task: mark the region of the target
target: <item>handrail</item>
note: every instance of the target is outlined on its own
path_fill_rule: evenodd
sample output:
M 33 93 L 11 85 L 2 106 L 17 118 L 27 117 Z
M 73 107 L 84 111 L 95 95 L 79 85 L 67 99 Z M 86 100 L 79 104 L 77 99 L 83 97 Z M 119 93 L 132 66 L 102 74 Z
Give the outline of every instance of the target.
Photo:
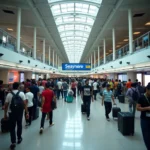
M 133 53 L 136 51 L 138 51 L 143 48 L 146 47 L 150 46 L 150 31 L 149 31 L 145 33 L 139 37 L 136 38 L 133 42 Z M 125 56 L 129 54 L 129 44 L 127 44 L 122 47 L 117 49 L 116 52 L 116 60 Z M 143 39 L 142 41 L 142 45 L 141 45 L 138 43 L 138 45 L 135 44 L 135 42 L 139 42 L 138 40 L 146 36 L 147 34 L 148 36 L 148 37 L 147 41 L 144 42 L 147 42 L 145 46 L 144 43 Z M 110 56 L 111 54 L 113 56 L 113 53 L 110 53 L 110 54 L 106 56 L 106 63 L 107 63 L 113 60 L 113 57 L 112 59 L 112 60 L 109 61 L 108 59 Z M 101 63 L 103 60 L 103 58 L 98 60 L 100 60 L 100 64 L 101 65 L 104 63 Z M 135 49 L 138 47 L 141 47 L 139 49 Z M 122 53 L 123 51 L 123 55 Z M 119 54 L 120 53 L 122 54 Z

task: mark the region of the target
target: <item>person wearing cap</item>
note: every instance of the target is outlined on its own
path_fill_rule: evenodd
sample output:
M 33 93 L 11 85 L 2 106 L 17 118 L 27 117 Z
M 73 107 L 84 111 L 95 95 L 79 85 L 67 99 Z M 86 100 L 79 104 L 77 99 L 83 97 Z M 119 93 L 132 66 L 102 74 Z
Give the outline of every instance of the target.
M 49 125 L 52 126 L 54 125 L 53 120 L 53 113 L 51 103 L 52 105 L 52 101 L 53 99 L 56 103 L 56 98 L 53 91 L 49 89 L 49 85 L 47 82 L 45 85 L 45 89 L 42 93 L 42 103 L 41 108 L 42 116 L 41 121 L 40 134 L 41 134 L 43 133 L 45 118 L 48 112 L 49 114 L 49 118 L 50 122 L 49 120 Z
M 87 119 L 88 120 L 90 120 L 90 110 L 91 100 L 94 101 L 93 98 L 93 91 L 91 86 L 89 86 L 89 80 L 87 80 L 89 79 L 85 80 L 85 84 L 82 88 L 81 94 L 81 98 L 83 101 L 84 106 L 86 107 Z
M 105 113 L 107 121 L 110 121 L 109 115 L 111 111 L 112 107 L 112 102 L 110 101 L 113 101 L 114 106 L 115 104 L 113 93 L 111 90 L 111 88 L 110 84 L 106 84 L 106 89 L 104 89 L 102 99 L 102 106 L 105 105 Z
M 140 111 L 141 111 L 141 127 L 144 141 L 147 148 L 147 150 L 150 150 L 150 84 L 148 84 L 146 88 L 146 91 L 143 96 L 142 94 L 137 103 L 137 110 Z

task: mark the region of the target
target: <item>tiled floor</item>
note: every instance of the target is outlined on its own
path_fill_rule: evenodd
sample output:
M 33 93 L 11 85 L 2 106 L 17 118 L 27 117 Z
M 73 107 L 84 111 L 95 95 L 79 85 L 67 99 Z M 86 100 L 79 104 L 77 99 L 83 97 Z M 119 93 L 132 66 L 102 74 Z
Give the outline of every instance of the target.
M 59 100 L 58 105 L 58 109 L 54 111 L 54 120 L 55 124 L 52 128 L 48 126 L 48 121 L 45 122 L 45 127 L 43 135 L 39 135 L 40 119 L 42 118 L 40 117 L 35 121 L 33 121 L 32 126 L 27 129 L 23 128 L 23 142 L 17 146 L 16 150 L 146 150 L 142 137 L 141 132 L 140 125 L 139 112 L 136 113 L 135 126 L 135 136 L 124 136 L 118 131 L 117 126 L 117 122 L 111 118 L 111 121 L 109 122 L 105 120 L 104 111 L 104 107 L 102 107 L 100 102 L 100 98 L 98 96 L 98 100 L 91 104 L 91 120 L 87 122 L 86 116 L 81 114 L 81 99 L 77 98 L 73 103 L 65 103 L 61 100 Z M 9 144 L 10 146 L 10 141 L 9 134 L 0 134 L 0 150 L 8 150 Z M 118 104 L 119 107 L 121 107 L 122 111 L 128 111 L 128 104 Z M 2 117 L 2 111 L 0 111 L 0 117 Z

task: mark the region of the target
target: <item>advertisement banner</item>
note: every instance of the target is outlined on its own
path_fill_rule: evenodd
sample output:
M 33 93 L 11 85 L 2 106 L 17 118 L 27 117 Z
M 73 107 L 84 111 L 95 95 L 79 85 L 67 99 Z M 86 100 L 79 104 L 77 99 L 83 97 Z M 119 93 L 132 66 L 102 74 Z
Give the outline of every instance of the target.
M 91 64 L 89 63 L 63 63 L 62 66 L 62 70 L 71 70 L 84 71 L 90 71 L 91 69 Z

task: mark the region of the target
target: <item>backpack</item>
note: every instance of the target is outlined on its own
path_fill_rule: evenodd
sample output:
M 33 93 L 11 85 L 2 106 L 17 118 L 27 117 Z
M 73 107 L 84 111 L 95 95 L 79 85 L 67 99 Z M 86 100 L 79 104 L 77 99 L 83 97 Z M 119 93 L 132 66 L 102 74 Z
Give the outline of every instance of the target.
M 139 97 L 138 92 L 135 90 L 134 90 L 131 88 L 133 92 L 132 95 L 133 102 L 134 101 L 138 101 Z
M 13 112 L 19 110 L 23 110 L 24 108 L 24 103 L 22 99 L 19 95 L 20 92 L 18 91 L 15 95 L 12 91 L 11 94 L 13 95 L 12 100 L 10 106 L 10 110 Z
M 117 88 L 119 90 L 123 89 L 122 88 L 121 83 L 118 83 Z
M 78 87 L 81 87 L 82 83 L 81 85 L 81 82 L 78 82 Z
M 67 83 L 63 83 L 63 88 L 65 91 L 68 87 Z

